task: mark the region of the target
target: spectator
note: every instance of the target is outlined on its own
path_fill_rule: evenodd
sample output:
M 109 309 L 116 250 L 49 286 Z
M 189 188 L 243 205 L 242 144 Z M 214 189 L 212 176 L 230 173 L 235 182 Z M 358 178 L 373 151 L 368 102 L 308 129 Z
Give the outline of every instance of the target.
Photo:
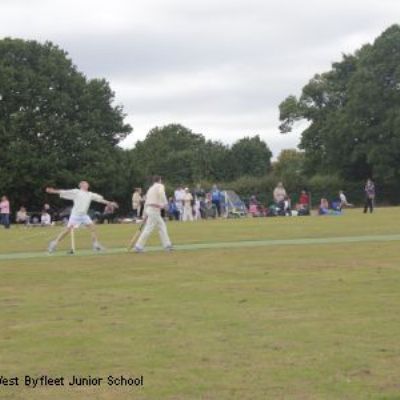
M 251 216 L 255 217 L 260 216 L 259 207 L 259 203 L 255 195 L 252 195 L 249 200 L 249 212 Z
M 101 218 L 102 222 L 107 221 L 108 224 L 113 223 L 114 223 L 115 216 L 116 210 L 115 203 L 107 203 L 105 207 Z
M 51 207 L 48 203 L 45 203 L 43 207 L 43 211 L 44 209 L 50 216 L 52 220 L 54 219 L 53 215 L 54 213 L 53 209 Z
M 213 204 L 216 210 L 217 216 L 220 217 L 221 215 L 221 206 L 222 194 L 220 190 L 218 189 L 217 185 L 214 184 L 212 188 L 211 197 L 212 204 Z
M 10 204 L 8 199 L 7 196 L 2 196 L 0 204 L 0 224 L 2 225 L 7 229 L 11 228 L 10 227 Z
M 342 209 L 344 207 L 353 207 L 353 204 L 349 203 L 346 196 L 342 190 L 340 190 L 339 193 L 340 205 L 340 209 Z
M 279 182 L 273 192 L 273 195 L 274 201 L 277 207 L 277 214 L 281 216 L 285 215 L 284 205 L 284 201 L 287 194 L 282 182 Z
M 182 220 L 185 221 L 193 221 L 193 207 L 192 205 L 193 197 L 188 188 L 185 188 L 185 193 L 183 197 L 183 215 Z
M 282 183 L 283 182 L 279 182 L 273 192 L 273 195 L 274 201 L 278 206 L 283 204 L 285 198 L 287 195 L 286 191 Z
M 28 224 L 29 222 L 29 218 L 25 207 L 21 206 L 19 210 L 16 214 L 16 223 L 19 224 Z
M 365 186 L 364 190 L 365 194 L 365 198 L 364 213 L 367 213 L 368 207 L 369 209 L 371 214 L 373 212 L 375 196 L 375 186 L 372 180 L 368 179 Z
M 180 215 L 173 197 L 171 197 L 169 198 L 168 207 L 168 216 L 170 220 L 178 220 L 180 219 Z
M 309 196 L 305 190 L 302 190 L 300 196 L 299 201 L 299 205 L 303 207 L 303 208 L 306 207 L 308 208 L 309 206 L 309 200 L 310 202 Z
M 142 189 L 140 188 L 136 188 L 132 196 L 132 204 L 133 216 L 134 218 L 138 218 L 139 217 L 141 213 L 142 201 Z
M 197 184 L 196 187 L 193 192 L 194 192 L 194 197 L 195 217 L 196 219 L 205 218 L 206 218 L 206 193 L 204 189 L 202 188 L 200 184 Z
M 327 199 L 325 198 L 321 198 L 319 210 L 319 215 L 328 215 L 329 213 L 329 204 Z
M 202 188 L 200 184 L 197 184 L 195 189 L 194 190 L 194 197 L 197 198 L 200 202 L 205 200 L 205 192 L 203 188 Z
M 183 199 L 185 195 L 185 190 L 181 187 L 183 186 L 178 186 L 174 193 L 175 202 L 179 213 L 179 219 L 182 220 L 183 216 Z
M 197 220 L 199 220 L 204 217 L 202 217 L 202 204 L 200 199 L 196 197 L 195 199 L 194 206 L 194 218 Z
M 143 218 L 144 211 L 145 207 L 146 198 L 147 194 L 143 194 L 145 195 L 142 195 L 140 203 L 139 218 Z
M 302 190 L 299 198 L 299 202 L 296 205 L 296 210 L 298 211 L 298 215 L 301 216 L 310 215 L 310 200 L 309 196 L 305 190 Z
M 291 205 L 291 199 L 287 196 L 285 196 L 284 203 L 283 201 L 284 207 L 283 209 L 285 216 L 292 216 Z
M 41 226 L 51 226 L 52 224 L 51 217 L 47 210 L 43 209 L 41 215 L 41 217 L 40 222 Z

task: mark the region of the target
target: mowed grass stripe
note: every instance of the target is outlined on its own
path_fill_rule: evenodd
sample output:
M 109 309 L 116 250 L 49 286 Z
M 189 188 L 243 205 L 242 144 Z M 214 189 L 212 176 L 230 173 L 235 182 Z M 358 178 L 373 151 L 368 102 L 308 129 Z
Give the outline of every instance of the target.
M 283 246 L 288 245 L 307 245 L 330 244 L 372 242 L 400 241 L 400 234 L 394 234 L 390 235 L 374 235 L 352 236 L 321 238 L 277 239 L 279 240 L 248 240 L 225 242 L 220 242 L 198 243 L 175 245 L 174 248 L 179 251 L 191 251 L 213 249 L 246 248 L 251 247 Z M 126 248 L 110 248 L 103 252 L 95 253 L 91 250 L 87 249 L 79 250 L 73 256 L 64 251 L 59 251 L 52 254 L 51 255 L 45 252 L 25 252 L 0 254 L 0 261 L 37 258 L 50 257 L 68 257 L 101 255 L 120 254 L 128 252 Z M 146 252 L 154 252 L 163 251 L 162 247 L 158 246 L 150 246 L 146 248 Z

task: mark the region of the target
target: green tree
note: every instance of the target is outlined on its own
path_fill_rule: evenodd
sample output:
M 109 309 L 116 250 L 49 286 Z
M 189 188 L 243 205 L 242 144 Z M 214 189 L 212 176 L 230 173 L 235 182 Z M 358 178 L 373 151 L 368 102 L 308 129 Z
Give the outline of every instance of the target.
M 141 172 L 143 181 L 154 174 L 161 174 L 172 184 L 190 184 L 202 180 L 214 180 L 219 181 L 229 179 L 233 176 L 232 164 L 230 163 L 231 155 L 229 147 L 219 142 L 211 141 L 207 141 L 203 135 L 194 133 L 189 129 L 179 124 L 172 124 L 161 127 L 156 127 L 151 130 L 143 141 L 137 142 L 135 147 L 131 152 L 132 157 L 135 159 Z
M 294 177 L 296 178 L 302 175 L 304 171 L 304 162 L 305 156 L 304 152 L 299 151 L 295 149 L 283 149 L 279 155 L 276 162 L 273 163 L 273 171 L 276 176 L 285 181 L 288 177 Z
M 235 177 L 239 177 L 244 175 L 255 176 L 263 176 L 270 170 L 272 153 L 265 142 L 261 140 L 257 134 L 256 136 L 243 138 L 234 143 L 231 149 L 232 167 L 235 173 Z
M 16 202 L 37 205 L 43 200 L 43 186 L 49 183 L 64 186 L 75 184 L 78 179 L 83 178 L 96 181 L 96 177 L 101 176 L 108 177 L 107 184 L 112 185 L 109 167 L 114 164 L 114 154 L 117 159 L 121 153 L 116 147 L 117 143 L 131 131 L 131 127 L 123 121 L 125 116 L 121 106 L 113 106 L 114 94 L 105 79 L 96 79 L 88 80 L 73 64 L 65 52 L 49 42 L 42 44 L 37 42 L 6 38 L 0 41 L 0 137 L 2 145 L 0 149 L 0 190 L 9 194 Z
M 288 133 L 297 121 L 307 120 L 310 125 L 303 131 L 300 147 L 305 150 L 306 168 L 310 174 L 319 171 L 325 173 L 338 173 L 345 178 L 355 180 L 373 176 L 380 181 L 393 186 L 400 178 L 400 107 L 400 25 L 393 25 L 379 36 L 373 44 L 366 45 L 352 55 L 345 55 L 341 62 L 333 63 L 331 71 L 317 75 L 305 86 L 299 99 L 289 96 L 280 106 L 281 132 Z

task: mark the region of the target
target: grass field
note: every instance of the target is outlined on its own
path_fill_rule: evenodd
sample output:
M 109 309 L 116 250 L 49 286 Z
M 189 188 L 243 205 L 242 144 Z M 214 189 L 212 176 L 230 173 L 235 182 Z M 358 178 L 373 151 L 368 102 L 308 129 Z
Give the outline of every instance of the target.
M 103 255 L 93 255 L 84 249 L 89 249 L 88 233 L 81 229 L 77 234 L 78 254 L 74 256 L 48 256 L 43 253 L 48 241 L 60 228 L 40 229 L 13 228 L 9 231 L 0 230 L 0 377 L 49 375 L 53 377 L 92 376 L 144 376 L 144 387 L 47 387 L 33 388 L 0 386 L 0 399 L 213 399 L 217 400 L 234 399 L 352 399 L 400 400 L 400 209 L 378 209 L 374 215 L 364 215 L 357 209 L 338 217 L 272 218 L 217 221 L 168 225 L 171 237 L 179 250 L 169 254 L 153 248 L 146 254 L 129 254 L 122 250 L 136 226 L 125 225 L 99 226 L 101 240 L 110 250 Z M 68 245 L 67 240 L 57 253 L 64 255 Z M 159 245 L 156 234 L 150 245 Z M 28 257 L 18 259 L 21 252 Z

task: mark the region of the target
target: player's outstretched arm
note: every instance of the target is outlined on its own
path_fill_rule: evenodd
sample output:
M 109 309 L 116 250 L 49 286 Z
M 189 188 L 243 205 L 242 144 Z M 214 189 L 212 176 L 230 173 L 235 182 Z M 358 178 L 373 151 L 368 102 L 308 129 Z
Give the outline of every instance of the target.
M 52 194 L 60 194 L 60 190 L 50 187 L 47 187 L 46 190 L 47 193 Z
M 115 208 L 118 208 L 119 206 L 116 202 L 110 201 L 109 201 L 105 199 L 100 195 L 95 194 L 92 196 L 92 200 L 105 205 L 111 205 Z

